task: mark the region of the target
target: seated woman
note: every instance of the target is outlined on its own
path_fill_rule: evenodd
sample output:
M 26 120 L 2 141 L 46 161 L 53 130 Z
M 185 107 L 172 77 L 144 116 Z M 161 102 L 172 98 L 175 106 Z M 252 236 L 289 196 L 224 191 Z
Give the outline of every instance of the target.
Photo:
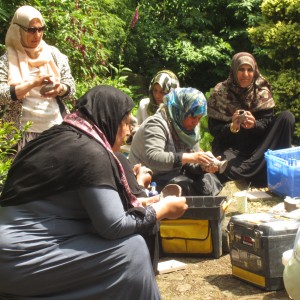
M 64 122 L 45 131 L 38 137 L 27 144 L 16 157 L 10 170 L 0 198 L 1 209 L 0 230 L 0 298 L 29 299 L 60 299 L 69 300 L 82 299 L 86 300 L 99 299 L 161 299 L 155 279 L 148 249 L 142 235 L 151 234 L 156 222 L 164 218 L 176 218 L 182 215 L 187 208 L 184 197 L 168 197 L 145 208 L 141 207 L 135 196 L 130 191 L 123 168 L 114 153 L 120 149 L 125 137 L 129 134 L 130 112 L 134 105 L 132 99 L 118 89 L 107 86 L 96 86 L 79 99 L 76 112 L 65 116 Z
M 195 88 L 176 88 L 164 97 L 164 103 L 157 112 L 157 113 L 145 120 L 136 133 L 133 138 L 129 155 L 129 159 L 132 164 L 140 163 L 153 171 L 153 181 L 157 181 L 159 191 L 167 184 L 172 183 L 176 183 L 182 186 L 182 195 L 214 195 L 218 194 L 222 186 L 216 176 L 207 172 L 215 173 L 218 169 L 215 165 L 211 164 L 212 160 L 210 156 L 201 150 L 199 146 L 200 134 L 198 125 L 201 118 L 206 115 L 206 100 L 203 94 Z
M 231 67 L 229 76 L 227 80 L 216 85 L 208 102 L 208 120 L 209 130 L 214 138 L 212 145 L 213 154 L 228 160 L 228 165 L 224 173 L 218 175 L 222 182 L 241 179 L 245 180 L 257 187 L 263 187 L 267 186 L 267 182 L 266 165 L 264 157 L 264 152 L 268 149 L 274 150 L 291 147 L 292 137 L 295 120 L 294 116 L 288 111 L 282 112 L 278 116 L 274 116 L 274 108 L 275 104 L 272 95 L 269 83 L 260 73 L 256 62 L 254 58 L 250 53 L 242 52 L 234 55 L 232 59 Z
M 162 102 L 163 97 L 173 89 L 179 86 L 179 82 L 177 77 L 174 73 L 169 70 L 162 70 L 157 73 L 152 79 L 150 83 L 149 90 L 149 98 L 145 98 L 140 101 L 138 110 L 136 115 L 139 126 L 147 117 L 153 115 L 156 111 Z
M 124 170 L 129 187 L 131 191 L 137 198 L 140 203 L 145 207 L 160 200 L 160 195 L 153 196 L 149 197 L 149 192 L 148 188 L 151 182 L 152 178 L 152 171 L 149 169 L 139 164 L 132 166 L 125 155 L 120 152 L 115 152 L 116 156 L 122 165 Z M 159 235 L 158 237 L 159 225 L 153 229 L 151 234 L 147 233 L 145 235 L 141 234 L 145 239 L 147 246 L 149 250 L 154 272 L 157 275 L 157 270 L 159 258 Z

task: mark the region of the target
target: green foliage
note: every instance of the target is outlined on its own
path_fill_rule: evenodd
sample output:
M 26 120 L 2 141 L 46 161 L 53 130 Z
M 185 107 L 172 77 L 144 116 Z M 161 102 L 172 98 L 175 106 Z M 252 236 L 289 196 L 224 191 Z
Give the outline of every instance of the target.
M 211 143 L 213 139 L 212 135 L 209 133 L 208 128 L 208 118 L 206 117 L 202 117 L 200 123 L 200 131 L 201 137 L 200 144 L 200 148 L 205 151 L 211 151 Z
M 26 3 L 26 1 L 16 0 L 12 0 L 8 1 L 4 0 L 0 0 L 0 20 L 1 24 L 0 29 L 0 56 L 5 50 L 5 37 L 9 24 L 11 17 L 16 9 L 16 7 L 18 7 Z
M 300 10 L 300 4 L 299 0 L 269 0 L 267 1 L 263 1 L 261 8 L 262 10 L 263 15 L 264 15 L 270 20 L 275 23 L 278 21 L 294 22 L 298 22 L 299 18 Z
M 85 94 L 91 86 L 102 85 L 108 85 L 113 86 L 121 90 L 134 99 L 135 95 L 134 93 L 138 87 L 134 86 L 127 85 L 127 77 L 129 77 L 125 74 L 132 71 L 128 68 L 127 68 L 120 62 L 117 67 L 116 67 L 111 64 L 108 65 L 104 70 L 106 71 L 105 76 L 101 78 L 99 77 L 95 77 L 92 81 L 88 82 L 83 81 L 77 84 L 77 92 L 80 96 L 81 95 Z
M 282 70 L 279 72 L 275 72 L 269 76 L 270 81 L 274 83 L 272 85 L 273 89 L 273 92 L 276 103 L 276 111 L 278 112 L 286 110 L 290 110 L 295 116 L 296 120 L 300 120 L 300 112 L 299 108 L 300 104 L 300 76 L 298 72 L 294 70 Z M 295 140 L 299 145 L 300 139 L 300 123 L 296 121 L 295 130 Z
M 213 140 L 213 136 L 209 133 L 208 126 L 208 120 L 207 116 L 203 117 L 202 117 L 200 121 L 200 131 L 201 137 L 200 144 L 200 148 L 205 151 L 211 151 L 211 144 Z M 210 91 L 209 91 L 205 93 L 205 98 L 208 99 L 209 99 L 210 95 Z
M 119 0 L 114 1 L 96 0 L 77 1 L 69 0 L 40 0 L 40 5 L 39 9 L 45 18 L 47 26 L 47 30 L 45 33 L 45 40 L 50 44 L 57 46 L 62 52 L 68 56 L 71 66 L 72 72 L 74 77 L 81 82 L 98 81 L 97 77 L 104 77 L 107 71 L 107 66 L 112 62 L 117 62 L 119 54 L 111 49 L 119 49 L 126 36 L 126 25 L 124 21 L 120 16 L 130 18 L 132 12 L 126 8 L 126 2 Z M 124 14 L 116 15 L 118 11 Z
M 293 69 L 299 67 L 300 55 L 300 25 L 299 21 L 300 11 L 300 2 L 297 0 L 264 0 L 262 3 L 262 11 L 264 18 L 257 27 L 251 27 L 248 29 L 249 37 L 255 48 L 254 52 L 257 52 L 259 56 L 262 56 L 267 59 L 262 60 L 262 66 L 271 69 Z
M 13 123 L 3 123 L 0 119 L 0 192 L 3 185 L 7 175 L 9 169 L 16 151 L 14 147 L 21 138 L 23 133 L 28 130 L 31 124 L 28 122 L 22 131 L 18 130 Z
M 300 71 L 300 17 L 300 2 L 297 0 L 264 0 L 261 7 L 264 19 L 261 20 L 259 26 L 248 29 L 249 37 L 254 46 L 254 52 L 259 59 L 260 65 L 269 75 L 269 79 L 272 85 L 274 97 L 276 101 L 276 111 L 289 110 L 296 116 L 296 127 L 294 135 L 294 143 L 300 143 L 300 125 L 299 127 L 300 115 L 299 111 L 300 103 L 300 79 L 299 75 Z
M 133 71 L 143 74 L 149 79 L 159 70 L 165 68 L 173 70 L 179 77 L 182 85 L 196 87 L 203 91 L 207 91 L 218 82 L 227 77 L 230 60 L 233 53 L 239 50 L 252 50 L 247 35 L 246 26 L 256 24 L 259 14 L 259 5 L 262 0 L 233 1 L 225 0 L 215 1 L 205 0 L 200 3 L 190 0 L 177 1 L 171 0 L 161 1 L 160 0 L 142 1 L 140 8 L 140 18 L 133 30 L 129 34 L 128 41 L 124 50 L 124 61 L 126 65 L 132 66 Z
M 258 27 L 249 29 L 249 35 L 254 45 L 258 45 L 260 48 L 265 48 L 265 55 L 267 55 L 268 59 L 272 60 L 276 62 L 276 64 L 272 63 L 273 67 L 278 69 L 293 68 L 299 64 L 300 60 L 300 23 L 286 23 L 279 21 L 276 24 L 272 23 L 265 23 Z

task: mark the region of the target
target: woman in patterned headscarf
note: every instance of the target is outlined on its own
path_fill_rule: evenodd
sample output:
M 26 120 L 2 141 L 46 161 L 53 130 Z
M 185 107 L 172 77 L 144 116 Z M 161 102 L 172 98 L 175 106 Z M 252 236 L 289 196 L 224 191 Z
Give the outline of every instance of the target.
M 211 164 L 211 158 L 199 148 L 200 133 L 199 132 L 199 122 L 202 117 L 206 115 L 206 100 L 203 93 L 193 88 L 176 88 L 164 97 L 164 102 L 156 113 L 145 120 L 133 138 L 129 155 L 129 159 L 132 164 L 141 163 L 153 171 L 153 176 L 152 180 L 157 182 L 158 189 L 169 183 L 177 183 L 181 185 L 183 195 L 215 195 L 221 190 L 221 185 L 215 175 L 208 172 L 216 172 L 217 168 Z
M 149 86 L 149 98 L 145 98 L 140 101 L 139 108 L 136 116 L 139 125 L 149 116 L 153 115 L 156 111 L 163 100 L 164 95 L 168 94 L 172 89 L 179 87 L 179 82 L 177 77 L 172 71 L 168 70 L 162 70 L 157 73 L 152 79 Z
M 257 186 L 267 186 L 266 167 L 264 157 L 264 153 L 268 148 L 272 150 L 291 147 L 292 136 L 295 120 L 293 115 L 287 111 L 283 112 L 277 117 L 274 116 L 274 108 L 275 104 L 269 83 L 260 73 L 255 59 L 250 53 L 242 52 L 234 55 L 232 59 L 231 67 L 229 76 L 227 80 L 216 85 L 209 99 L 208 104 L 209 129 L 214 138 L 212 148 L 214 155 L 221 156 L 229 161 L 225 172 L 218 177 L 223 181 L 243 179 Z
M 28 141 L 36 137 L 43 131 L 54 125 L 62 122 L 62 115 L 66 114 L 66 109 L 62 101 L 73 99 L 75 92 L 75 83 L 70 70 L 67 57 L 60 52 L 57 48 L 48 45 L 43 39 L 43 35 L 46 28 L 44 20 L 40 12 L 33 7 L 29 6 L 22 6 L 16 10 L 6 35 L 5 43 L 7 51 L 4 55 L 0 57 L 0 104 L 3 115 L 3 121 L 15 123 L 19 129 L 23 129 L 27 122 L 32 123 L 28 131 L 23 135 L 23 139 L 19 144 L 19 149 L 23 147 Z

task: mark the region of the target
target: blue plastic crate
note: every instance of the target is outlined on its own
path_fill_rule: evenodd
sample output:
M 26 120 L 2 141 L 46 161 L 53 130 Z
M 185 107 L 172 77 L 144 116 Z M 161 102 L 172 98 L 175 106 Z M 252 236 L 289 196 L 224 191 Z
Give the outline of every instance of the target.
M 300 147 L 294 147 L 280 150 L 267 150 L 265 153 L 265 157 L 267 164 L 267 170 L 268 186 L 269 190 L 280 196 L 300 197 Z

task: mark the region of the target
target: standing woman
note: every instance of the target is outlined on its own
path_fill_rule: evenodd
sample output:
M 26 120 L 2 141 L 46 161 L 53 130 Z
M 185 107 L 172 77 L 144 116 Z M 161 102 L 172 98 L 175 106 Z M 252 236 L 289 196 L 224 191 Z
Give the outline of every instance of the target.
M 179 87 L 179 81 L 176 75 L 172 71 L 168 70 L 161 70 L 153 77 L 150 83 L 149 88 L 149 98 L 145 98 L 140 101 L 139 106 L 136 117 L 139 125 L 149 116 L 153 115 L 157 110 L 159 106 L 163 101 L 163 97 L 167 94 L 173 89 Z
M 131 192 L 122 166 L 114 153 L 119 151 L 129 131 L 131 110 L 134 106 L 132 99 L 118 89 L 108 86 L 97 86 L 90 90 L 78 100 L 76 113 L 66 115 L 62 124 L 54 126 L 26 145 L 17 155 L 8 174 L 0 199 L 1 210 L 0 227 L 0 298 L 17 299 L 78 300 L 112 299 L 119 300 L 157 300 L 161 299 L 154 274 L 148 249 L 142 235 L 151 234 L 158 221 L 164 218 L 179 218 L 187 208 L 185 198 L 171 196 L 143 208 Z
M 267 173 L 264 152 L 268 149 L 274 150 L 292 147 L 291 146 L 295 120 L 294 116 L 288 111 L 281 112 L 278 116 L 274 116 L 274 110 L 275 104 L 269 83 L 260 73 L 254 57 L 250 53 L 242 52 L 234 55 L 232 59 L 231 67 L 229 76 L 227 80 L 216 85 L 208 102 L 208 124 L 210 132 L 214 138 L 212 145 L 213 154 L 222 158 L 228 160 L 228 166 L 223 174 L 219 174 L 219 178 L 223 181 L 243 179 L 255 186 L 259 187 L 263 187 L 267 186 Z
M 47 45 L 43 39 L 43 35 L 46 28 L 43 18 L 39 11 L 30 6 L 22 6 L 16 10 L 7 33 L 5 42 L 7 51 L 0 59 L 0 105 L 4 113 L 3 118 L 3 122 L 14 122 L 20 130 L 28 121 L 33 122 L 29 129 L 24 135 L 18 146 L 19 150 L 30 140 L 36 137 L 43 131 L 54 125 L 62 122 L 62 115 L 66 113 L 66 109 L 63 102 L 74 97 L 75 93 L 75 83 L 70 70 L 67 57 L 60 52 L 57 48 Z

